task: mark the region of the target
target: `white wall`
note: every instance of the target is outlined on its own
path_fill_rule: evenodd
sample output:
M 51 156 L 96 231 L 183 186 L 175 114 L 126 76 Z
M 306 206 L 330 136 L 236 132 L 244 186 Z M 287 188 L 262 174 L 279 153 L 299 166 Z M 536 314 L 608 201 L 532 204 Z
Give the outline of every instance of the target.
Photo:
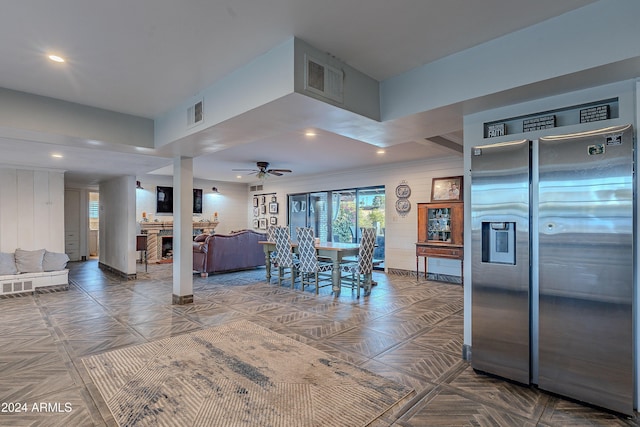
M 136 267 L 135 238 L 136 234 L 135 211 L 136 201 L 135 176 L 124 176 L 102 182 L 99 187 L 100 198 L 99 205 L 99 262 L 124 274 L 136 274 Z
M 24 138 L 25 132 L 29 132 L 29 137 L 35 141 L 59 143 L 69 143 L 70 139 L 62 136 L 75 138 L 81 143 L 88 139 L 141 147 L 153 147 L 153 121 L 148 119 L 68 102 L 51 98 L 0 88 L 0 136 L 9 137 L 18 137 L 15 130 L 19 129 L 20 138 Z
M 160 147 L 242 114 L 293 92 L 294 78 L 294 39 L 291 38 L 263 55 L 256 58 L 241 68 L 236 70 L 213 85 L 203 90 L 175 108 L 155 120 L 155 146 Z M 187 123 L 187 109 L 201 99 L 203 103 L 203 122 L 195 126 L 189 127 Z
M 224 234 L 232 231 L 246 228 L 248 220 L 247 207 L 247 199 L 248 189 L 246 184 L 213 181 L 194 179 L 193 188 L 203 189 L 203 214 L 193 214 L 194 223 L 203 219 L 212 220 L 214 213 L 218 213 L 219 226 L 214 230 L 219 234 Z M 139 223 L 142 218 L 142 212 L 146 212 L 149 220 L 172 221 L 174 216 L 167 214 L 156 214 L 156 186 L 173 186 L 173 180 L 172 176 L 146 175 L 137 178 L 144 189 L 136 189 L 136 208 L 135 219 L 139 233 Z M 220 191 L 217 195 L 211 191 L 214 186 Z
M 286 224 L 287 216 L 287 194 L 384 185 L 386 190 L 385 268 L 401 269 L 414 271 L 416 266 L 415 251 L 415 243 L 417 239 L 417 203 L 430 201 L 432 178 L 463 175 L 463 158 L 456 156 L 435 161 L 418 161 L 401 163 L 352 171 L 344 173 L 298 178 L 293 177 L 289 178 L 280 177 L 267 179 L 263 184 L 263 191 L 249 194 L 249 198 L 245 199 L 247 214 L 249 219 L 245 226 L 252 229 L 253 210 L 252 203 L 253 194 L 276 193 L 279 204 L 278 224 Z M 412 206 L 408 216 L 400 216 L 395 209 L 395 189 L 403 180 L 407 182 L 412 191 L 409 199 Z M 430 266 L 431 271 L 460 276 L 460 263 L 455 260 L 435 260 Z M 440 271 L 434 270 L 437 265 Z
M 501 92 L 550 79 L 638 57 L 640 53 L 640 26 L 637 21 L 640 14 L 640 3 L 636 0 L 602 0 L 578 9 L 425 65 L 381 82 L 381 112 L 383 120 L 389 120 Z
M 0 252 L 14 252 L 17 247 L 26 250 L 46 249 L 53 252 L 64 252 L 64 174 L 58 171 L 0 168 Z
M 332 54 L 316 48 L 299 39 L 295 39 L 295 74 L 294 83 L 295 91 L 302 94 L 356 113 L 374 120 L 380 120 L 380 107 L 379 84 L 376 80 L 355 69 L 335 58 Z M 343 72 L 343 98 L 341 102 L 337 102 L 314 93 L 305 89 L 306 56 L 312 59 L 328 65 Z

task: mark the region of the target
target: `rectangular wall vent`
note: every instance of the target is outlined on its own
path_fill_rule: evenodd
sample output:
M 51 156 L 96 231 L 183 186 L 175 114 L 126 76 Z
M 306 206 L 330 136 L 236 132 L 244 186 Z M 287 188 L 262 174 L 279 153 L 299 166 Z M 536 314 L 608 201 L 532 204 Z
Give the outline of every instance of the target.
M 258 191 L 262 191 L 263 189 L 263 185 L 257 185 L 253 186 L 250 186 L 250 191 L 253 192 Z
M 305 81 L 304 89 L 310 92 L 332 100 L 341 103 L 343 102 L 343 71 L 316 60 L 305 55 Z
M 196 103 L 187 109 L 187 126 L 189 127 L 197 125 L 203 121 L 204 117 L 203 105 L 203 101 L 201 100 Z

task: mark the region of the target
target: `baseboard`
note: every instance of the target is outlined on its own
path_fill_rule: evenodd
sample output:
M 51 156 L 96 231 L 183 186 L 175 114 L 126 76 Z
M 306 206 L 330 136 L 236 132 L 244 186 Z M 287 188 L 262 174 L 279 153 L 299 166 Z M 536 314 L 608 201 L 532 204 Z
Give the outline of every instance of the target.
M 114 274 L 119 277 L 126 280 L 136 280 L 137 278 L 137 274 L 133 273 L 134 274 L 129 274 L 121 271 L 115 268 L 99 262 L 98 265 L 100 269 L 111 273 Z
M 427 280 L 443 282 L 455 284 L 462 284 L 462 278 L 458 276 L 434 273 L 427 273 Z M 389 268 L 387 270 L 387 274 L 403 276 L 416 278 L 416 270 L 408 270 Z M 421 271 L 418 278 L 423 279 L 424 277 Z
M 462 356 L 463 360 L 467 361 L 471 361 L 472 357 L 472 348 L 470 345 L 464 344 L 462 348 Z
M 183 295 L 181 296 L 173 294 L 172 297 L 172 304 L 175 305 L 179 305 L 192 304 L 194 300 L 194 299 L 193 295 Z

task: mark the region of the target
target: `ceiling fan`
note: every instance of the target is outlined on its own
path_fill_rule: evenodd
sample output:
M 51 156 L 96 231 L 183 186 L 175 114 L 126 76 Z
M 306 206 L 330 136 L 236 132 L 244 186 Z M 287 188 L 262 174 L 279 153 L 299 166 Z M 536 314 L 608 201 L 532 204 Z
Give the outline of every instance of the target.
M 234 171 L 247 171 L 251 174 L 255 174 L 259 179 L 264 179 L 268 177 L 268 175 L 281 176 L 285 173 L 291 173 L 292 171 L 288 169 L 269 169 L 269 162 L 259 161 L 255 163 L 258 169 L 231 169 Z

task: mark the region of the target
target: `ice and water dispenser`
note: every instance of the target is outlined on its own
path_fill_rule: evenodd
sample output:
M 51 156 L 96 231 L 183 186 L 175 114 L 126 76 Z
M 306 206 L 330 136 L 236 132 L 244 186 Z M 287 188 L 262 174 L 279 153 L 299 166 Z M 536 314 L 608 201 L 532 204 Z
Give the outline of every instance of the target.
M 486 263 L 507 264 L 515 265 L 515 222 L 482 222 L 482 261 Z

